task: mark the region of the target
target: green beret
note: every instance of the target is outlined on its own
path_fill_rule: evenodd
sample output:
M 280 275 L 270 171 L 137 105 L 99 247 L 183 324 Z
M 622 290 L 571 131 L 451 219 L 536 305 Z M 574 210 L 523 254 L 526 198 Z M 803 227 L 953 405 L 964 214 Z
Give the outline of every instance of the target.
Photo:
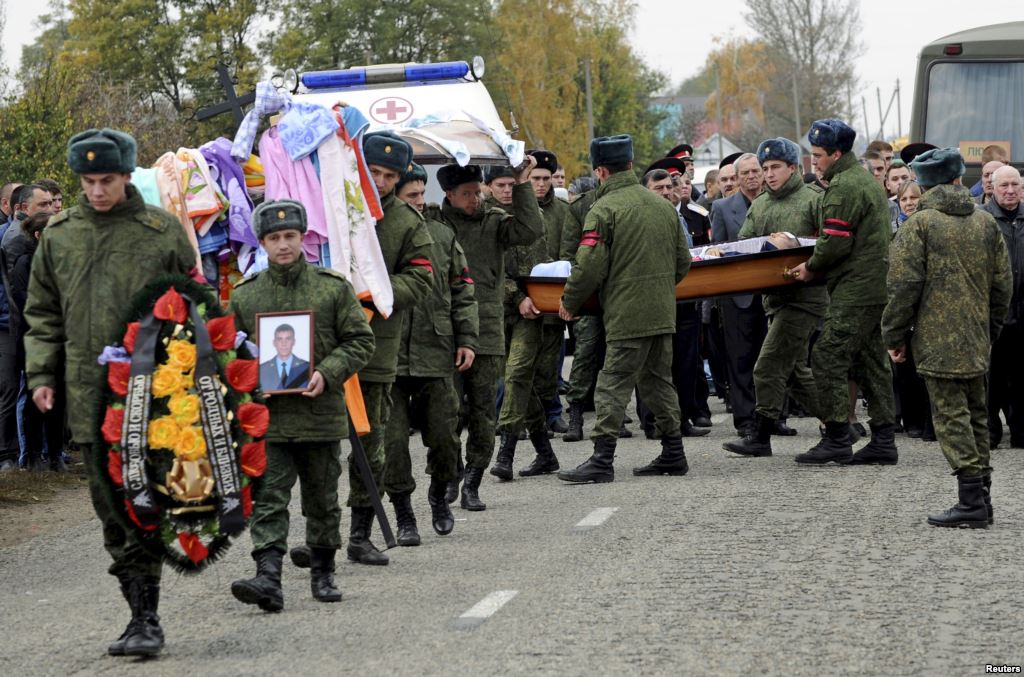
M 553 174 L 557 171 L 558 163 L 557 156 L 552 152 L 545 150 L 529 150 L 526 154 L 533 156 L 537 161 L 536 169 L 545 169 L 549 171 Z
M 499 178 L 506 178 L 504 177 L 514 178 L 515 176 L 511 166 L 507 165 L 488 165 L 484 171 L 484 182 L 488 184 Z
M 291 200 L 279 200 L 261 204 L 254 211 L 252 215 L 252 227 L 257 239 L 261 240 L 270 233 L 288 229 L 295 229 L 304 234 L 307 230 L 307 220 L 305 208 L 301 203 Z
M 925 188 L 951 183 L 965 173 L 965 165 L 958 149 L 953 147 L 929 150 L 917 156 L 910 164 L 916 175 L 918 184 Z
M 444 191 L 454 190 L 457 186 L 467 183 L 478 182 L 482 182 L 483 178 L 482 172 L 480 167 L 476 165 L 468 165 L 463 167 L 453 164 L 443 165 L 438 171 L 437 176 L 438 183 Z
M 133 137 L 126 133 L 108 128 L 100 129 L 90 129 L 73 136 L 69 142 L 67 152 L 68 162 L 72 171 L 77 174 L 86 174 L 131 173 L 136 169 L 137 144 Z
M 364 153 L 367 164 L 373 164 L 388 168 L 402 174 L 408 171 L 413 160 L 413 154 L 412 147 L 402 138 L 391 132 L 385 131 L 368 134 L 364 137 L 363 145 Z
M 590 154 L 592 166 L 596 168 L 600 166 L 619 165 L 633 161 L 633 145 L 631 135 L 618 135 L 610 137 L 599 137 L 592 140 L 590 146 Z
M 396 194 L 400 191 L 403 186 L 412 181 L 422 181 L 425 186 L 428 182 L 428 176 L 424 168 L 417 163 L 413 162 L 410 167 L 410 169 L 403 174 L 395 187 Z

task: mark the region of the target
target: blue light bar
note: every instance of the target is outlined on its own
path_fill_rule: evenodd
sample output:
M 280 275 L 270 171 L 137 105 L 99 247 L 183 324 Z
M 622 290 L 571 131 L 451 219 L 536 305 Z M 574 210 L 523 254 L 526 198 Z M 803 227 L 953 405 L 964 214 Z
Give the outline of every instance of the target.
M 463 78 L 469 73 L 469 66 L 464 60 L 454 62 L 445 62 L 433 64 L 410 64 L 405 66 L 405 81 L 419 80 L 424 81 Z
M 364 85 L 366 81 L 366 72 L 365 67 L 345 70 L 321 71 L 303 73 L 301 77 L 302 84 L 309 89 L 336 88 Z
M 374 84 L 417 81 L 422 82 L 457 79 L 466 77 L 471 71 L 466 61 L 455 61 L 427 64 L 407 64 L 403 66 L 379 66 L 361 67 L 342 70 L 308 72 L 302 74 L 301 79 L 303 85 L 308 89 L 332 89 L 362 86 Z

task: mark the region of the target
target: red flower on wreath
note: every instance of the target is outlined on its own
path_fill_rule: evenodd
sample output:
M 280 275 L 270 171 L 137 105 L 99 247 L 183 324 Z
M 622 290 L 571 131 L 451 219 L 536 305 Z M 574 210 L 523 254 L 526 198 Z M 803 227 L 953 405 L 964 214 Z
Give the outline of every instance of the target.
M 197 564 L 208 557 L 209 553 L 208 549 L 201 541 L 197 534 L 184 532 L 178 534 L 178 541 L 187 556 L 192 562 Z
M 172 287 L 157 300 L 154 306 L 153 311 L 154 316 L 158 319 L 168 321 L 172 320 L 179 324 L 185 322 L 187 315 L 187 306 L 182 296 Z
M 105 441 L 111 444 L 119 444 L 121 440 L 122 429 L 125 412 L 125 409 L 115 409 L 108 406 L 105 414 L 104 421 L 101 428 L 101 432 Z
M 120 453 L 112 449 L 108 451 L 108 463 L 107 468 L 109 476 L 115 485 L 119 487 L 123 486 L 122 458 Z
M 154 524 L 146 526 L 143 525 L 137 516 L 130 502 L 126 497 L 125 502 L 126 510 L 129 517 L 137 526 L 145 531 L 152 531 L 157 529 L 158 525 Z
M 207 329 L 214 349 L 221 352 L 234 349 L 237 331 L 233 314 L 227 316 L 210 319 L 207 323 Z
M 122 340 L 123 346 L 129 353 L 133 353 L 136 339 L 140 326 L 140 322 L 133 322 L 128 324 L 125 334 Z
M 249 402 L 240 405 L 237 412 L 239 423 L 243 432 L 255 438 L 262 437 L 266 432 L 269 425 L 269 412 L 266 406 L 261 404 Z
M 251 360 L 235 359 L 228 363 L 225 370 L 227 379 L 232 388 L 239 392 L 246 393 L 250 392 L 258 385 L 259 379 L 259 367 L 258 360 Z
M 127 395 L 130 376 L 131 364 L 127 362 L 109 362 L 107 380 L 109 386 L 114 393 L 123 397 Z
M 252 493 L 252 484 L 248 484 L 242 488 L 241 496 L 242 500 L 243 514 L 246 519 L 250 517 L 253 508 Z
M 259 477 L 263 475 L 266 469 L 267 465 L 265 446 L 265 440 L 264 440 L 243 445 L 241 453 L 240 462 L 241 468 L 244 473 L 250 477 Z

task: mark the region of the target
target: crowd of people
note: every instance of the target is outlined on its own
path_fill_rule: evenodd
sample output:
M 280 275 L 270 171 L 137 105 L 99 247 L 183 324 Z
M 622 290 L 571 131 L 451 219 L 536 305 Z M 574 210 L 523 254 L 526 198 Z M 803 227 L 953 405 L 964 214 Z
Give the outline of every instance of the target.
M 341 547 L 341 440 L 347 433 L 343 384 L 357 373 L 371 431 L 361 439 L 376 487 L 367 483 L 349 456 L 349 561 L 386 566 L 389 557 L 371 542 L 376 489 L 393 503 L 400 546 L 422 543 L 411 497 L 417 486 L 408 447 L 411 432 L 419 431 L 426 447 L 431 527 L 442 536 L 454 531 L 451 505 L 485 511 L 481 483 L 486 472 L 503 482 L 513 481 L 520 442 L 529 441 L 534 456 L 517 471 L 520 478 L 552 473 L 572 484 L 613 482 L 617 440 L 632 435 L 627 405 L 636 395 L 635 421 L 646 437 L 660 442 L 659 454 L 632 474 L 680 476 L 690 471 L 683 439 L 707 436 L 712 423 L 708 397 L 724 398 L 737 436 L 724 450 L 749 457 L 771 457 L 773 435 L 794 435 L 788 416 L 814 416 L 822 434 L 796 461 L 803 464 L 896 464 L 896 434 L 938 439 L 959 483 L 958 503 L 927 520 L 937 526 L 987 527 L 992 521 L 990 448 L 999 444 L 1006 416 L 1012 448 L 1024 446 L 1024 384 L 1017 354 L 1024 245 L 1020 173 L 989 148 L 976 196 L 960 185 L 964 164 L 958 151 L 915 144 L 896 157 L 890 145 L 874 141 L 860 159 L 853 151 L 856 132 L 839 120 L 815 121 L 808 134 L 813 171 L 805 173 L 801 146 L 780 136 L 722 161 L 700 192 L 693 185 L 692 147 L 682 143 L 645 168 L 636 165 L 629 135 L 595 138 L 589 147 L 593 173 L 566 184 L 564 169 L 550 150 L 529 151 L 522 166 L 442 166 L 436 178 L 445 197 L 440 205 L 425 203 L 428 176 L 403 139 L 386 131 L 366 135 L 362 148 L 384 214 L 375 227 L 395 298 L 391 315 L 381 314 L 339 274 L 307 262 L 302 246 L 309 219 L 299 201 L 267 201 L 252 213 L 252 226 L 269 266 L 237 284 L 228 306 L 240 329 L 251 333 L 259 314 L 306 309 L 315 311 L 314 372 L 301 394 L 268 397 L 267 471 L 255 484 L 250 526 L 256 575 L 231 584 L 236 599 L 271 612 L 284 607 L 281 573 L 285 556 L 311 572 L 311 593 L 320 602 L 338 602 L 334 555 Z M 114 130 L 91 130 L 72 138 L 67 155 L 83 189 L 76 206 L 62 210 L 60 186 L 44 180 L 0 188 L 4 259 L 0 309 L 2 376 L 1 468 L 64 469 L 65 419 L 90 473 L 91 495 L 133 620 L 109 650 L 112 655 L 157 655 L 164 644 L 157 610 L 161 561 L 140 545 L 142 537 L 110 505 L 92 460 L 107 456 L 88 413 L 63 412 L 64 388 L 104 388 L 96 354 L 115 340 L 116 308 L 160 274 L 175 272 L 201 278 L 194 250 L 175 219 L 144 201 L 130 180 L 135 160 L 135 140 Z M 727 242 L 762 237 L 761 251 L 813 245 L 813 255 L 786 274 L 799 284 L 712 300 L 676 302 L 675 288 L 696 260 L 729 255 Z M 567 277 L 558 315 L 541 313 L 523 281 L 546 264 Z M 550 439 L 580 442 L 589 409 L 594 409 L 591 456 L 576 468 L 562 468 Z M 288 550 L 289 502 L 296 480 L 300 481 L 306 542 Z M 866 398 L 869 431 L 855 419 L 858 394 Z

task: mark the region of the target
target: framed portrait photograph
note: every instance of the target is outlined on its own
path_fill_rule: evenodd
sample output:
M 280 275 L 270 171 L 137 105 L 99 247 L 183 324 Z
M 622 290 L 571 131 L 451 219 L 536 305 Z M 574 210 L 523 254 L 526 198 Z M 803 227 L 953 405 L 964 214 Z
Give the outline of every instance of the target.
M 314 370 L 313 355 L 314 311 L 292 311 L 276 313 L 260 313 L 256 314 L 257 328 L 257 342 L 259 349 L 259 378 L 262 391 L 267 394 L 280 394 L 301 393 L 307 389 Z

